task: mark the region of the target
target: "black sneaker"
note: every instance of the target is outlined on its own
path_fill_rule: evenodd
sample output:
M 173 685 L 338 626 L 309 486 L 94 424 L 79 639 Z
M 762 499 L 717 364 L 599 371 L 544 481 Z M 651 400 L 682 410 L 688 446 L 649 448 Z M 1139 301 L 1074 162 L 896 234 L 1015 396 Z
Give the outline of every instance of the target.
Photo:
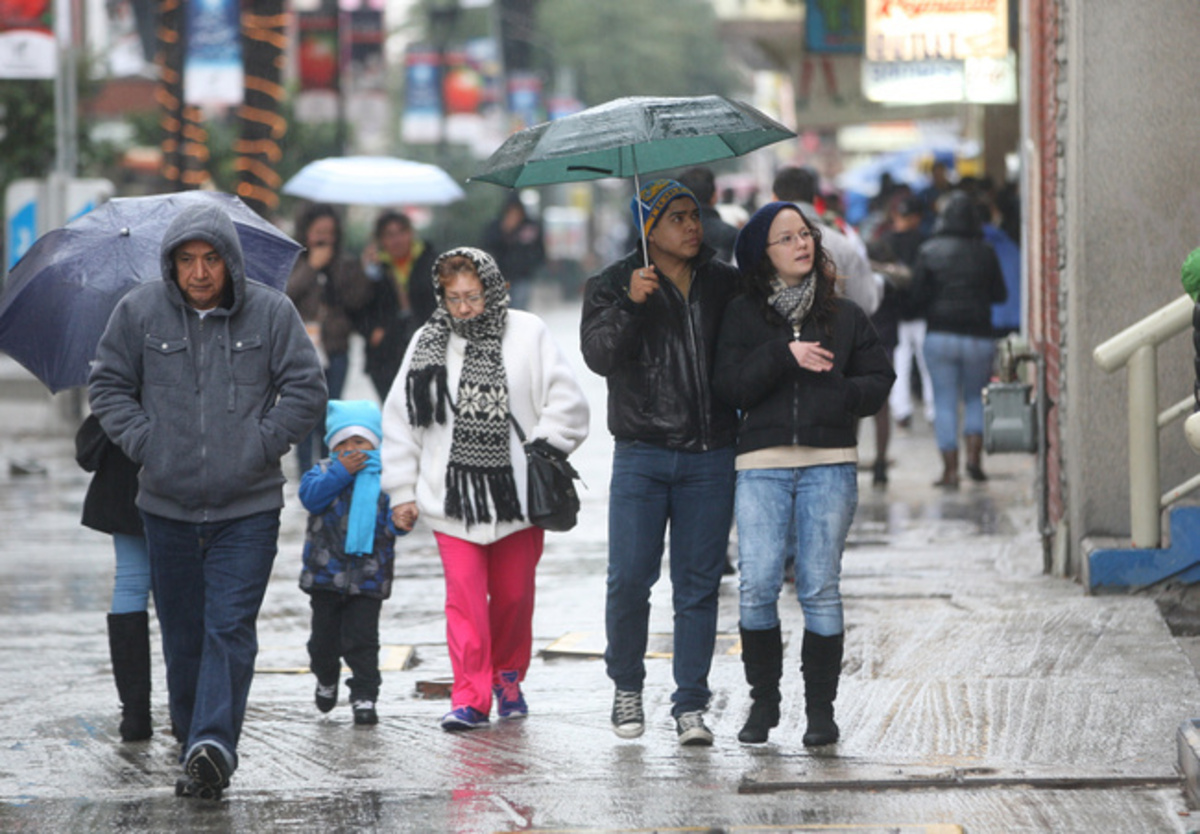
M 222 796 L 222 787 L 208 785 L 187 776 L 182 776 L 177 779 L 175 786 L 175 796 L 182 798 L 193 798 L 207 800 L 220 800 Z
M 378 718 L 374 703 L 375 702 L 362 700 L 364 701 L 355 701 L 352 704 L 355 725 L 374 725 L 378 723 Z
M 336 706 L 338 698 L 338 684 L 337 681 L 329 685 L 323 685 L 318 681 L 315 692 L 315 703 L 317 708 L 324 713 L 328 713 Z
M 188 756 L 185 765 L 185 771 L 191 779 L 206 787 L 217 789 L 219 796 L 219 791 L 229 786 L 229 780 L 232 770 L 228 764 L 221 750 L 215 744 L 201 743 L 194 747 Z
M 616 689 L 614 697 L 611 720 L 615 734 L 619 737 L 629 739 L 641 736 L 644 731 L 644 715 L 641 692 L 624 691 Z

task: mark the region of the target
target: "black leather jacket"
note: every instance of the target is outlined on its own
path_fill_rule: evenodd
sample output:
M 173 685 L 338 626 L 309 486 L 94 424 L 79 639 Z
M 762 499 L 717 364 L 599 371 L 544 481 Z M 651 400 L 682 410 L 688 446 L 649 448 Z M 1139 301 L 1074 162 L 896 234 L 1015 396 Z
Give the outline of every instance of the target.
M 1007 290 L 997 256 L 991 246 L 983 239 L 980 225 L 969 197 L 960 191 L 950 197 L 932 237 L 920 247 L 910 289 L 911 313 L 927 319 L 928 331 L 986 338 L 992 338 L 991 306 L 1007 299 Z
M 694 264 L 694 277 L 687 300 L 669 280 L 663 279 L 660 289 L 639 305 L 628 296 L 630 274 L 644 264 L 640 250 L 609 266 L 587 281 L 581 323 L 581 348 L 587 367 L 608 380 L 608 429 L 617 440 L 636 440 L 688 452 L 705 451 L 732 445 L 736 436 L 736 416 L 732 408 L 713 397 L 711 379 L 719 328 L 727 303 L 738 291 L 738 274 L 733 267 L 715 258 L 713 249 L 704 245 Z

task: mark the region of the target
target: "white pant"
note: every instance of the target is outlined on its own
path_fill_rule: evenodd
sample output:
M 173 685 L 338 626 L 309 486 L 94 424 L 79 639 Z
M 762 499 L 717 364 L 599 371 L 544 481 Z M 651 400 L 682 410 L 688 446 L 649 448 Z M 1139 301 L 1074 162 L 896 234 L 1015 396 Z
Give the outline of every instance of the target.
M 920 377 L 924 414 L 927 421 L 932 422 L 934 412 L 932 383 L 925 360 L 923 348 L 926 332 L 926 321 L 921 319 L 900 322 L 898 326 L 898 343 L 894 353 L 894 362 L 896 377 L 889 396 L 889 405 L 892 418 L 897 421 L 910 418 L 913 413 L 911 378 L 912 360 L 915 356 Z

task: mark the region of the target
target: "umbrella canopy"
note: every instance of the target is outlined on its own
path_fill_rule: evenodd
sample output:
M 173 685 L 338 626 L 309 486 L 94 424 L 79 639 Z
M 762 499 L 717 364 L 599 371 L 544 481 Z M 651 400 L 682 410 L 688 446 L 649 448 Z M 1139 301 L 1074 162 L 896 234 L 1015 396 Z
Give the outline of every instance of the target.
M 282 193 L 317 202 L 379 206 L 409 204 L 443 205 L 465 198 L 464 190 L 439 166 L 383 156 L 348 156 L 319 159 L 308 164 L 284 184 Z
M 110 314 L 123 294 L 139 283 L 162 280 L 161 242 L 168 225 L 182 209 L 195 204 L 217 203 L 230 214 L 243 249 L 246 277 L 283 289 L 302 246 L 262 218 L 235 196 L 216 192 L 190 191 L 142 197 L 113 199 L 76 220 L 39 238 L 8 275 L 6 287 L 0 298 L 0 349 L 12 356 L 54 392 L 86 384 L 91 361 Z
M 745 103 L 714 95 L 698 97 L 624 97 L 512 134 L 471 179 L 514 188 L 611 177 L 627 177 L 743 155 L 756 149 L 797 135 L 791 130 Z

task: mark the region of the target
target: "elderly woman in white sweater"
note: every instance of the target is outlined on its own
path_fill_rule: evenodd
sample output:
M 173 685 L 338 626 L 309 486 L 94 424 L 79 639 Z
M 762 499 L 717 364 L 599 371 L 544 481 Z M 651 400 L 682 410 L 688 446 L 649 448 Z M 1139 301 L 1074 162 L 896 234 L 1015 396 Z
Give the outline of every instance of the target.
M 531 441 L 540 438 L 563 452 L 572 453 L 588 435 L 589 407 L 572 369 L 544 322 L 531 313 L 508 309 L 508 286 L 490 254 L 465 246 L 444 253 L 435 261 L 433 279 L 439 300 L 438 309 L 412 340 L 383 410 L 382 487 L 391 497 L 395 526 L 410 531 L 420 515 L 434 531 L 445 571 L 447 636 L 454 676 L 451 710 L 440 721 L 444 730 L 469 730 L 487 725 L 494 695 L 500 719 L 522 718 L 529 712 L 520 687 L 530 662 L 536 567 L 543 551 L 544 532 L 526 519 L 526 461 L 509 414 Z

